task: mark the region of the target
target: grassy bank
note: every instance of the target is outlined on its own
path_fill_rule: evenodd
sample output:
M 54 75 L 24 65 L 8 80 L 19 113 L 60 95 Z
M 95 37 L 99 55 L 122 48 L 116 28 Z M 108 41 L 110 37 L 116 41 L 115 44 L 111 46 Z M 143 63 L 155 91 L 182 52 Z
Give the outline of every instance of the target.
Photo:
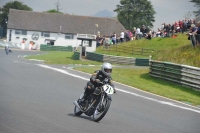
M 131 86 L 135 87 L 142 90 L 146 91 L 163 96 L 169 98 L 180 101 L 192 104 L 193 105 L 200 105 L 200 93 L 185 87 L 172 83 L 167 82 L 163 80 L 158 80 L 160 79 L 150 77 L 148 73 L 149 73 L 149 69 L 147 68 L 136 68 L 132 67 L 134 68 L 113 68 L 113 72 L 112 76 L 114 80 L 115 81 Z M 72 55 L 74 54 L 71 52 L 48 52 L 48 54 L 33 56 L 26 57 L 26 58 L 31 59 L 33 59 L 44 60 L 46 64 L 73 64 L 94 65 L 99 65 L 103 63 L 99 62 L 89 61 L 85 60 L 81 61 L 77 60 L 73 60 Z M 93 73 L 96 70 L 101 69 L 98 67 L 77 67 L 79 68 L 75 68 L 75 69 L 89 73 Z
M 119 50 L 121 48 L 123 49 L 124 46 L 136 48 L 145 48 L 152 49 L 156 52 L 152 52 L 152 59 L 155 60 L 170 62 L 171 62 L 179 64 L 183 64 L 198 67 L 200 67 L 200 47 L 194 48 L 192 46 L 190 41 L 188 40 L 186 35 L 184 34 L 178 34 L 177 38 L 154 38 L 151 40 L 146 40 L 144 39 L 122 43 L 117 45 Z M 102 47 L 98 47 L 100 48 L 97 48 L 97 53 L 113 55 L 119 56 L 138 57 L 145 58 L 143 57 L 149 58 L 149 54 L 148 56 L 136 55 L 129 54 L 121 52 L 109 52 L 102 49 Z

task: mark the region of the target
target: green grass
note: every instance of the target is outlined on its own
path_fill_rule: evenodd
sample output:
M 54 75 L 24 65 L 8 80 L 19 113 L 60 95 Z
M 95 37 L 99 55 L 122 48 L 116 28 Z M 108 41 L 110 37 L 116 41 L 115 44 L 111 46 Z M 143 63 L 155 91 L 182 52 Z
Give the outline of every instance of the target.
M 47 54 L 37 55 L 25 57 L 28 59 L 33 59 L 44 60 L 44 63 L 49 64 L 76 64 L 91 65 L 98 65 L 102 64 L 102 63 L 94 61 L 85 60 L 81 62 L 82 61 L 76 60 L 74 60 L 72 56 L 73 56 L 74 53 L 72 52 L 64 52 L 57 51 L 53 52 L 47 52 Z

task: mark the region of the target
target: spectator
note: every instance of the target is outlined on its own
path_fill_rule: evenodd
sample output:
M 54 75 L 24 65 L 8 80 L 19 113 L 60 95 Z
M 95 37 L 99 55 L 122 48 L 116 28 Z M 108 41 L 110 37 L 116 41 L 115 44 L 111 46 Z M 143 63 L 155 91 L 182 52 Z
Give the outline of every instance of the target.
M 156 37 L 160 37 L 161 35 L 161 31 L 159 27 L 158 30 L 156 33 Z
M 149 33 L 147 33 L 145 37 L 146 39 L 151 40 L 152 36 L 150 31 Z
M 189 35 L 189 37 L 192 43 L 193 47 L 197 46 L 196 45 L 196 40 L 195 35 L 197 31 L 197 29 L 195 25 L 193 24 L 191 24 Z
M 112 36 L 112 43 L 115 44 L 116 44 L 116 33 L 114 32 Z
M 196 35 L 195 39 L 196 37 L 196 45 L 199 46 L 200 46 L 200 21 L 197 22 L 197 28 Z
M 120 41 L 121 43 L 124 42 L 124 35 L 125 37 L 124 32 L 123 30 L 120 34 Z
M 166 31 L 167 35 L 165 36 L 170 37 L 170 34 L 171 26 L 172 25 L 168 24 L 166 26 Z
M 110 41 L 111 43 L 110 37 L 106 36 L 104 40 L 103 45 L 104 45 L 107 50 L 109 45 L 110 47 Z
M 188 21 L 184 20 L 182 22 L 182 26 L 183 30 L 182 28 L 182 33 L 186 32 L 187 30 L 187 22 Z
M 97 36 L 96 40 L 97 44 L 96 43 L 97 47 L 103 44 L 103 39 L 105 39 L 101 36 Z
M 148 32 L 146 26 L 144 25 L 143 24 L 141 30 L 142 36 L 144 36 L 145 37 Z
M 130 31 L 128 31 L 130 39 L 131 40 L 133 40 L 133 33 Z
M 134 27 L 133 30 L 133 40 L 137 39 L 136 38 L 136 27 Z
M 136 33 L 136 39 L 141 39 L 142 33 L 140 32 L 140 28 L 137 28 Z
M 130 37 L 129 32 L 127 29 L 125 32 L 125 36 L 126 42 L 130 41 Z
M 175 23 L 172 23 L 171 30 L 171 34 L 172 32 L 171 38 L 174 34 L 175 28 Z

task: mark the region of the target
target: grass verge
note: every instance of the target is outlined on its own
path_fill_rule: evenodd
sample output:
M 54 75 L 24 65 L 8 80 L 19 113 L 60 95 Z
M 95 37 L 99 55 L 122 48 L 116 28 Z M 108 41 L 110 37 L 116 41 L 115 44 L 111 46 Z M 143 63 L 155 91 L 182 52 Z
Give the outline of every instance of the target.
M 86 60 L 82 61 L 78 60 L 74 60 L 72 56 L 73 56 L 74 53 L 72 52 L 66 52 L 54 51 L 52 52 L 47 52 L 47 54 L 37 55 L 29 56 L 25 58 L 27 59 L 31 59 L 44 60 L 44 63 L 49 64 L 75 64 L 90 65 L 98 65 L 103 64 L 99 62 Z

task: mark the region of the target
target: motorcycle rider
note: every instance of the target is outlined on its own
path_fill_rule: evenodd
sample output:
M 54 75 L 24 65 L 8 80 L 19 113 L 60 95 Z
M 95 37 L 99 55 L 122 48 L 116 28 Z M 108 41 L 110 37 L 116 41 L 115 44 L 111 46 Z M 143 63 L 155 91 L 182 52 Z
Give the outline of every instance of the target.
M 115 89 L 114 85 L 113 85 L 111 80 L 112 80 L 111 76 L 112 70 L 112 65 L 109 63 L 106 62 L 102 64 L 101 70 L 98 70 L 93 73 L 90 79 L 90 81 L 88 81 L 84 89 L 85 89 L 84 96 L 81 98 L 83 102 L 86 98 L 87 99 L 88 96 L 93 93 L 96 87 L 99 87 L 103 85 L 99 83 L 101 82 L 104 81 L 107 81 L 114 89 L 114 93 L 116 93 L 116 89 Z
M 12 51 L 8 45 L 5 46 L 5 51 L 8 50 L 8 52 L 12 52 Z

